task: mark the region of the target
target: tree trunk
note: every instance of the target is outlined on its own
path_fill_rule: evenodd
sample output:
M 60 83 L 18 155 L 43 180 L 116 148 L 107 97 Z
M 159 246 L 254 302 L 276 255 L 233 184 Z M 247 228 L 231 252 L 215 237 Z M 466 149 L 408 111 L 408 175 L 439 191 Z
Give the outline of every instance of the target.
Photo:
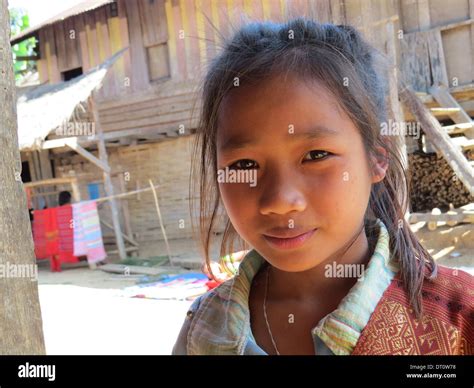
M 40 303 L 39 305 L 36 265 L 33 246 L 32 236 L 25 194 L 21 180 L 21 161 L 18 145 L 16 109 L 16 96 L 13 72 L 12 54 L 9 40 L 10 36 L 10 26 L 7 0 L 0 0 L 0 159 L 0 354 L 45 354 Z

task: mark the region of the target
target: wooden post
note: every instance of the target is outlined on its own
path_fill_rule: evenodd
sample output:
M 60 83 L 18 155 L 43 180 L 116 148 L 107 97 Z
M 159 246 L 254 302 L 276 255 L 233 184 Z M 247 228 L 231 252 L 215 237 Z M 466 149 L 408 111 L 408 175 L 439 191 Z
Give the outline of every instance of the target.
M 88 100 L 90 109 L 93 116 L 98 139 L 99 156 L 104 165 L 109 166 L 107 153 L 105 145 L 104 137 L 99 118 L 98 111 L 93 98 L 91 94 Z M 117 203 L 115 198 L 111 198 L 109 202 L 110 202 L 114 231 L 120 258 L 123 260 L 127 258 L 124 241 L 121 230 L 118 209 Z M 105 180 L 104 188 L 107 196 L 113 196 L 114 192 L 110 173 L 104 171 L 104 182 Z
M 387 45 L 387 52 L 390 63 L 388 78 L 389 88 L 389 101 L 393 117 L 399 125 L 400 128 L 405 128 L 404 114 L 399 101 L 398 86 L 397 62 L 396 39 L 395 34 L 394 21 L 391 20 L 386 23 Z M 408 170 L 409 165 L 407 149 L 406 135 L 404 130 L 396 140 L 396 145 L 399 151 L 400 160 L 405 171 Z M 410 204 L 407 205 L 406 213 L 410 213 Z M 400 197 L 401 204 L 404 199 Z
M 72 192 L 72 196 L 75 202 L 80 202 L 81 198 L 80 196 L 80 192 L 77 180 L 77 178 L 76 178 L 71 181 Z
M 32 155 L 33 168 L 33 172 L 34 178 L 32 178 L 36 181 L 39 181 L 43 179 L 41 172 L 41 170 L 37 151 L 32 151 L 31 157 Z M 40 200 L 40 196 L 39 195 L 36 199 L 35 205 L 35 209 L 41 209 L 42 207 L 40 206 L 41 202 Z M 39 194 L 43 192 L 43 188 L 38 188 L 37 191 Z M 44 200 L 44 204 L 46 205 L 47 204 L 46 200 Z
M 128 200 L 123 200 L 125 201 L 121 201 L 122 206 L 122 210 L 124 219 L 124 223 L 126 234 L 133 238 L 133 235 L 131 227 L 130 216 L 128 204 Z M 120 188 L 122 193 L 126 193 L 125 181 L 122 173 L 120 173 L 118 179 L 119 177 Z
M 37 153 L 38 161 L 41 173 L 41 179 L 49 179 L 53 178 L 51 163 L 49 159 L 49 151 L 38 150 Z M 48 207 L 54 207 L 58 205 L 58 197 L 45 196 L 45 201 Z
M 386 26 L 387 40 L 387 52 L 390 61 L 389 78 L 389 99 L 394 118 L 403 129 L 404 118 L 403 111 L 399 102 L 397 68 L 397 55 L 395 43 L 395 33 L 393 21 L 389 21 Z M 398 139 L 397 137 L 397 146 L 399 147 L 401 160 L 404 168 L 408 170 L 408 159 L 405 135 L 403 132 Z
M 33 155 L 34 151 L 28 151 L 27 153 L 28 161 L 31 177 L 31 182 L 37 181 L 41 179 L 37 177 L 37 176 L 35 160 Z M 39 202 L 38 197 L 34 195 L 35 193 L 34 189 L 31 190 L 32 201 L 32 205 L 34 209 L 39 209 Z

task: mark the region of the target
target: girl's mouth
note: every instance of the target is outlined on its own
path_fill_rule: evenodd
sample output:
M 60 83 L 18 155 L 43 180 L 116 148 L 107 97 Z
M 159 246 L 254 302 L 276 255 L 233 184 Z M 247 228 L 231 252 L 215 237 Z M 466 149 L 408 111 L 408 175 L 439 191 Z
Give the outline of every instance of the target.
M 307 232 L 291 237 L 279 237 L 267 235 L 263 235 L 265 239 L 272 247 L 280 249 L 293 249 L 301 246 L 317 231 L 317 227 Z

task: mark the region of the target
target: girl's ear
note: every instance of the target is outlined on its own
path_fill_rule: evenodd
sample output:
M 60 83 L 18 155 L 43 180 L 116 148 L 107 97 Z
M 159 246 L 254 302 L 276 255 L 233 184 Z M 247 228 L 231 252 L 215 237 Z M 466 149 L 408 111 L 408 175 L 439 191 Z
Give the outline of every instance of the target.
M 388 154 L 385 148 L 381 147 L 382 146 L 377 146 L 375 152 L 371 157 L 372 165 L 372 183 L 377 183 L 383 180 L 386 174 L 388 167 L 388 160 L 387 156 Z

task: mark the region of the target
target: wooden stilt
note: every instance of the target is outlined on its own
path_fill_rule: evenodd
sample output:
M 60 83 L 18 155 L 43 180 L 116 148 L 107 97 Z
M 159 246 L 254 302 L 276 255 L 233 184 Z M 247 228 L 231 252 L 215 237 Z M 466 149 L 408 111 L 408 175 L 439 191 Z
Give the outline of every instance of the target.
M 107 196 L 111 196 L 110 202 L 114 231 L 118 249 L 119 256 L 122 260 L 126 259 L 127 255 L 125 248 L 125 245 L 121 230 L 117 203 L 115 197 L 110 173 L 104 171 L 104 188 Z M 107 153 L 103 134 L 97 109 L 92 95 L 89 99 L 89 105 L 95 124 L 96 131 L 98 136 L 98 146 L 100 159 L 105 166 L 109 166 Z

